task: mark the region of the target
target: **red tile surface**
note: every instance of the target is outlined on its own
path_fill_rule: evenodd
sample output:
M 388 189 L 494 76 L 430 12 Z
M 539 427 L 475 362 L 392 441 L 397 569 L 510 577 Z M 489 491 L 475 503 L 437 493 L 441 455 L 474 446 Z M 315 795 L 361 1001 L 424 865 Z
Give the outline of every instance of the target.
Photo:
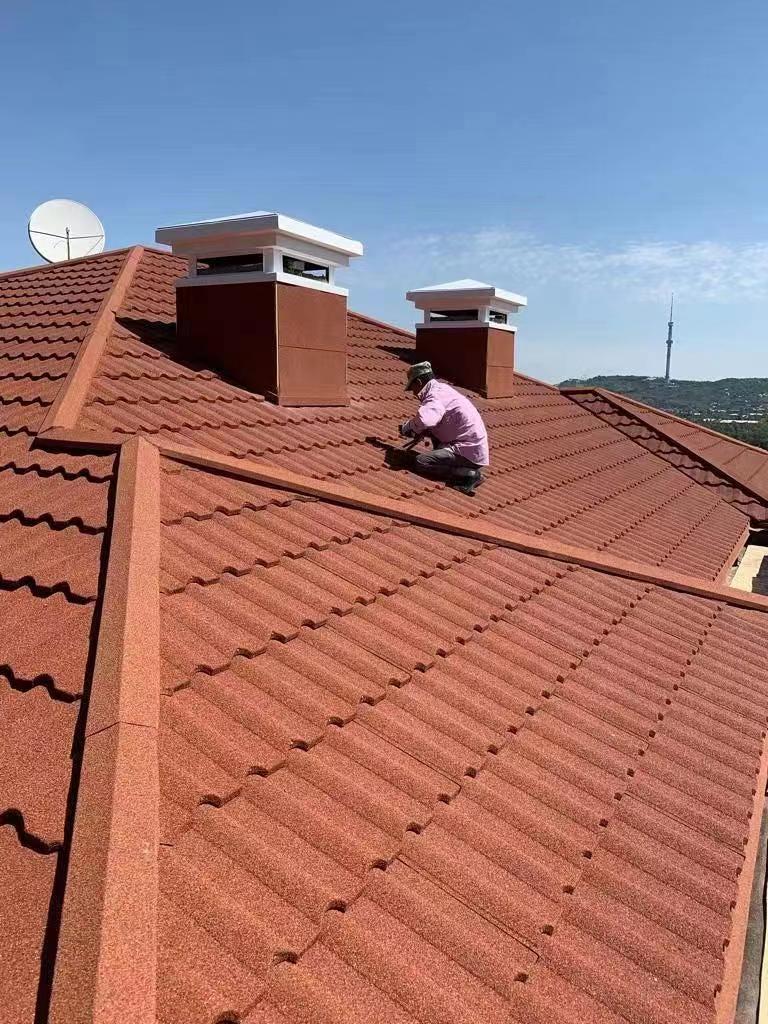
M 348 320 L 350 407 L 337 409 L 282 409 L 220 378 L 209 369 L 191 364 L 174 345 L 174 280 L 185 271 L 183 261 L 152 250 L 145 252 L 125 301 L 120 319 L 95 378 L 79 424 L 86 429 L 134 433 L 192 444 L 230 455 L 263 459 L 284 468 L 321 479 L 342 479 L 372 493 L 394 497 L 413 497 L 433 508 L 486 518 L 490 522 L 601 549 L 628 548 L 653 564 L 689 560 L 689 573 L 715 578 L 747 525 L 745 515 L 621 431 L 547 385 L 519 376 L 513 397 L 491 401 L 477 398 L 491 435 L 492 466 L 485 485 L 472 502 L 442 486 L 386 466 L 383 451 L 370 443 L 371 436 L 398 445 L 397 425 L 413 411 L 413 399 L 403 393 L 402 380 L 414 346 L 412 336 L 351 313 Z
M 115 253 L 91 260 L 0 276 L 0 622 L 2 629 L 0 668 L 0 818 L 11 823 L 0 829 L 4 885 L 0 908 L 3 978 L 0 1020 L 16 1023 L 34 1020 L 41 966 L 40 953 L 50 909 L 56 854 L 41 852 L 58 848 L 65 838 L 64 824 L 72 767 L 73 737 L 80 710 L 105 530 L 113 457 L 71 455 L 33 449 L 34 436 L 58 392 L 125 254 Z
M 595 1021 L 713 1021 L 768 715 L 768 671 L 759 652 L 766 631 L 761 613 L 740 611 L 706 600 L 453 537 L 220 477 L 208 491 L 203 472 L 171 466 L 164 478 L 163 576 L 164 678 L 162 775 L 163 835 L 160 1020 L 211 1020 L 230 1012 L 250 1021 L 387 1021 L 568 1020 L 568 1007 Z M 703 522 L 719 505 L 708 501 L 699 509 Z M 743 658 L 728 656 L 745 636 Z M 325 572 L 307 582 L 308 564 Z M 606 963 L 616 984 L 605 985 Z
M 78 703 L 52 699 L 43 686 L 37 686 L 27 692 L 12 687 L 6 679 L 0 679 L 0 764 L 13 767 L 0 775 L 0 805 L 5 813 L 12 811 L 19 815 L 25 832 L 33 836 L 48 849 L 56 848 L 64 837 L 64 816 L 71 769 L 70 757 L 73 734 L 79 708 Z
M 695 481 L 711 488 L 722 498 L 756 519 L 768 520 L 768 453 L 714 432 L 702 426 L 647 406 L 620 395 L 598 391 L 566 389 L 574 401 L 683 472 Z
M 39 853 L 20 844 L 13 825 L 0 825 L 0 862 L 3 876 L 2 895 L 0 899 L 0 963 L 2 967 L 2 994 L 0 998 L 0 1023 L 5 1024 L 24 1024 L 34 1021 L 42 951 L 44 943 L 49 904 L 56 866 L 57 854 Z
M 169 1024 L 197 1021 L 298 1022 L 686 1022 L 713 1022 L 725 969 L 768 715 L 767 616 L 730 606 L 227 477 L 166 462 L 162 482 L 160 814 L 161 818 L 158 1019 Z M 282 410 L 183 360 L 173 341 L 173 282 L 184 264 L 148 249 L 139 262 L 82 414 L 81 427 L 180 440 L 395 497 L 711 580 L 721 571 L 748 522 L 737 488 L 724 486 L 713 462 L 669 457 L 675 442 L 609 422 L 548 386 L 520 377 L 513 398 L 481 403 L 492 434 L 494 465 L 475 500 L 387 467 L 369 435 L 395 441 L 397 423 L 413 409 L 401 386 L 412 337 L 350 314 L 350 408 Z M 13 1022 L 33 1019 L 58 846 L 65 841 L 64 816 L 108 530 L 113 457 L 35 448 L 34 438 L 126 254 L 0 277 L 0 619 L 4 625 L 0 673 L 0 837 L 13 903 L 0 900 L 4 939 L 17 952 L 0 1012 Z M 94 858 L 108 857 L 92 828 Z M 104 792 L 121 799 L 105 775 Z M 150 978 L 155 964 L 135 965 Z
M 623 398 L 628 410 L 636 409 L 650 421 L 665 436 L 681 442 L 686 447 L 701 455 L 705 460 L 731 477 L 737 482 L 751 489 L 768 501 L 768 453 L 678 417 Z

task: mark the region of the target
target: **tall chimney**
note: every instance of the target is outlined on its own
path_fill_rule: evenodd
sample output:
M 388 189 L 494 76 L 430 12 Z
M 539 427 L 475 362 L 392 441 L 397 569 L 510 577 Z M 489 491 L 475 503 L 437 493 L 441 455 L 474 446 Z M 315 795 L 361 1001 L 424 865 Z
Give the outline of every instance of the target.
M 335 269 L 363 253 L 362 243 L 280 214 L 261 211 L 238 216 L 158 228 L 155 241 L 170 245 L 174 254 L 188 258 L 188 274 L 176 282 L 177 337 L 191 354 L 218 368 L 244 387 L 263 394 L 279 404 L 293 406 L 334 406 L 347 404 L 346 290 L 334 284 Z
M 405 297 L 424 313 L 423 323 L 416 325 L 416 355 L 418 360 L 429 360 L 438 376 L 490 398 L 508 397 L 512 393 L 514 370 L 514 348 L 516 329 L 509 321 L 510 314 L 527 305 L 527 298 L 474 280 L 466 279 L 409 291 Z

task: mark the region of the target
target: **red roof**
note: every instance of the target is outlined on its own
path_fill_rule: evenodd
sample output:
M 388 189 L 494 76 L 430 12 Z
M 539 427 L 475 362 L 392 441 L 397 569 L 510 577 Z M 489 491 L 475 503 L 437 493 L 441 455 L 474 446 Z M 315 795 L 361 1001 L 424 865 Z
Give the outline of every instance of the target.
M 0 365 L 30 365 L 30 373 L 4 374 L 0 485 L 7 542 L 0 571 L 13 627 L 4 633 L 6 686 L 0 835 L 13 891 L 0 904 L 13 969 L 0 1020 L 213 1022 L 392 1021 L 728 1022 L 733 1020 L 766 773 L 768 601 L 722 586 L 750 524 L 766 516 L 758 490 L 660 429 L 616 416 L 612 399 L 571 396 L 521 376 L 514 398 L 478 402 L 491 431 L 492 475 L 474 500 L 388 467 L 370 435 L 390 443 L 412 404 L 401 385 L 413 338 L 356 314 L 349 315 L 351 404 L 346 410 L 278 408 L 184 358 L 173 338 L 173 283 L 181 264 L 165 253 L 136 249 L 0 278 Z
M 764 499 L 768 499 L 768 453 L 764 450 L 718 433 L 706 427 L 628 399 L 623 399 L 636 414 L 644 416 L 661 432 L 703 458 L 722 472 Z
M 719 487 L 727 501 L 729 482 L 733 490 L 741 493 L 741 505 L 756 520 L 765 521 L 764 509 L 768 498 L 768 452 L 715 432 L 708 428 L 655 409 L 637 401 L 602 389 L 564 388 L 564 392 L 590 410 L 698 481 Z M 751 495 L 754 503 L 751 508 L 743 501 L 746 495 Z
M 65 838 L 65 821 L 72 766 L 71 753 L 81 707 L 108 506 L 113 457 L 44 452 L 33 448 L 35 437 L 55 396 L 60 390 L 124 256 L 109 253 L 97 260 L 0 276 L 0 618 L 3 624 L 0 690 L 0 824 L 4 886 L 0 906 L 0 963 L 4 964 L 0 1020 L 17 1022 L 33 1020 L 59 851 Z
M 413 336 L 355 314 L 349 316 L 349 375 L 352 404 L 346 409 L 307 410 L 279 408 L 186 360 L 176 349 L 172 331 L 175 314 L 173 284 L 185 263 L 167 254 L 145 251 L 126 296 L 125 304 L 85 398 L 78 428 L 124 435 L 140 432 L 151 438 L 187 443 L 230 455 L 259 458 L 292 471 L 327 480 L 343 479 L 374 494 L 414 498 L 434 508 L 468 514 L 464 498 L 409 474 L 392 472 L 370 439 L 395 442 L 397 426 L 413 407 L 403 388 L 403 362 L 413 350 Z M 494 454 L 490 477 L 468 512 L 491 523 L 628 555 L 640 551 L 646 560 L 714 578 L 729 561 L 747 526 L 747 515 L 768 517 L 768 504 L 755 506 L 753 495 L 740 493 L 714 473 L 707 486 L 694 486 L 690 476 L 547 385 L 519 375 L 516 396 L 507 400 L 478 400 L 490 431 Z

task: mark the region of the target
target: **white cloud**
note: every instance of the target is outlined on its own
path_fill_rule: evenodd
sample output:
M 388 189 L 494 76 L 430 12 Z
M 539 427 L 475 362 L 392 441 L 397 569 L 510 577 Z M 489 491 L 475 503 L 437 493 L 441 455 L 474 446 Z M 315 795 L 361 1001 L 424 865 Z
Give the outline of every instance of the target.
M 615 290 L 632 300 L 665 300 L 671 291 L 688 301 L 726 302 L 768 299 L 768 242 L 734 245 L 703 241 L 690 243 L 670 242 L 628 242 L 612 248 L 544 242 L 532 235 L 501 229 L 462 234 L 428 234 L 392 241 L 371 257 L 365 275 L 369 283 L 382 287 L 406 283 L 409 288 L 455 277 L 484 277 L 524 292 L 542 285 L 576 286 L 582 289 Z

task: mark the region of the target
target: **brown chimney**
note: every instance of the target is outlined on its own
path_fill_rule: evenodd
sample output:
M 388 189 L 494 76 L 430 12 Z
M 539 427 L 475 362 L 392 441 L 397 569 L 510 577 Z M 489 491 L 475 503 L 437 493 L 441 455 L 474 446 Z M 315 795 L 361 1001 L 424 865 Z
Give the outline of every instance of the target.
M 527 305 L 527 298 L 472 280 L 467 279 L 410 291 L 405 297 L 424 313 L 424 322 L 416 326 L 416 355 L 418 360 L 430 360 L 436 374 L 455 384 L 475 391 L 489 398 L 508 397 L 512 392 L 514 369 L 514 349 L 516 328 L 508 322 L 510 314 Z
M 158 228 L 155 241 L 171 245 L 174 254 L 189 258 L 189 274 L 176 282 L 177 337 L 190 353 L 222 371 L 236 382 L 283 405 L 302 406 L 347 405 L 346 290 L 334 285 L 334 271 L 364 251 L 361 243 L 276 213 L 258 212 L 224 219 Z

